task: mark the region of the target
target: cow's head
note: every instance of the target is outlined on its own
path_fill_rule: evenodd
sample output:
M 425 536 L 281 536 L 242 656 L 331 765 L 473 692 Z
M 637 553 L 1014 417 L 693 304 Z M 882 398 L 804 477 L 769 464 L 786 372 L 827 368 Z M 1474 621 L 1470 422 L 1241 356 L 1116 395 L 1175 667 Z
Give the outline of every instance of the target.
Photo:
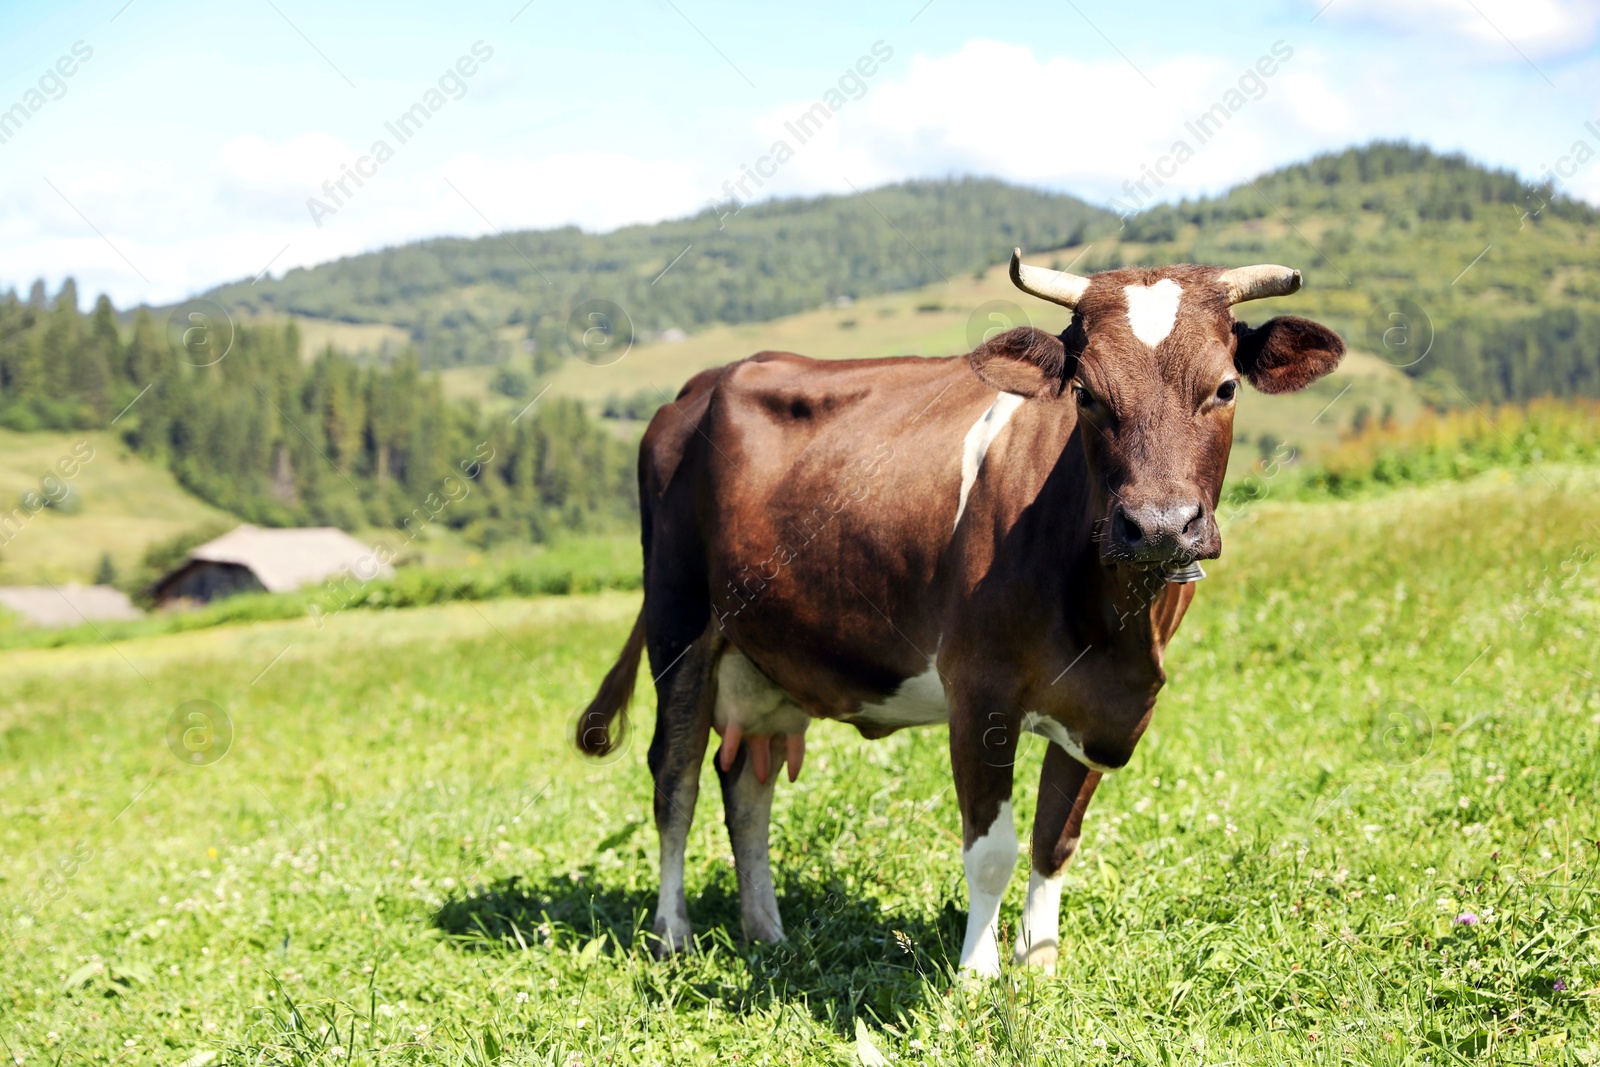
M 1273 264 L 1230 269 L 1191 265 L 1113 270 L 1086 277 L 1023 265 L 1017 249 L 1011 262 L 1011 278 L 1021 290 L 1074 310 L 1070 327 L 1057 339 L 1036 330 L 1015 330 L 989 341 L 969 357 L 978 376 L 993 387 L 1046 402 L 1074 405 L 1091 476 L 1102 561 L 1169 566 L 1219 556 L 1221 545 L 1215 515 L 1232 440 L 1234 406 L 1241 376 L 1265 394 L 1299 390 L 1332 370 L 1344 353 L 1344 342 L 1329 329 L 1305 319 L 1279 316 L 1254 329 L 1236 320 L 1231 309 L 1242 301 L 1291 294 L 1301 286 L 1300 272 Z

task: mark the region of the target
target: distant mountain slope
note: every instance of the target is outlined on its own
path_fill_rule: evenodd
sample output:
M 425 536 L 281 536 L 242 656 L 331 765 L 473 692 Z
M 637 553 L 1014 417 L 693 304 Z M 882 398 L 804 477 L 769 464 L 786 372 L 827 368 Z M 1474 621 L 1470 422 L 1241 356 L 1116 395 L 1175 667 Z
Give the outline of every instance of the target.
M 1092 251 L 1082 262 L 1091 269 L 1122 262 L 1149 264 L 1188 261 L 1234 264 L 1269 260 L 1297 266 L 1306 273 L 1306 291 L 1294 299 L 1296 313 L 1320 318 L 1422 383 L 1438 403 L 1461 404 L 1466 399 L 1521 399 L 1548 394 L 1600 396 L 1600 215 L 1594 208 L 1456 155 L 1444 155 L 1413 145 L 1381 143 L 1325 155 L 1263 176 L 1215 198 L 1154 208 L 1128 220 L 1121 242 Z
M 710 210 L 688 218 L 591 235 L 573 227 L 470 239 L 440 238 L 290 271 L 280 279 L 222 286 L 207 295 L 229 307 L 256 314 L 276 312 L 355 323 L 384 323 L 409 330 L 426 367 L 491 362 L 513 347 L 495 333 L 508 325 L 536 340 L 541 351 L 552 355 L 569 346 L 565 324 L 575 305 L 590 299 L 611 300 L 625 309 L 636 331 L 690 330 L 710 324 L 772 320 L 837 299 L 908 289 L 989 267 L 1016 245 L 1055 248 L 1116 230 L 1116 216 L 1077 199 L 982 179 L 910 182 L 853 195 L 770 201 L 722 217 Z
M 428 241 L 291 272 L 280 280 L 220 287 L 212 296 L 248 315 L 292 315 L 308 323 L 308 334 L 342 339 L 411 337 L 426 368 L 503 362 L 533 347 L 530 369 L 538 376 L 557 369 L 577 348 L 569 320 L 585 299 L 610 299 L 625 309 L 641 342 L 672 326 L 691 332 L 771 321 L 835 302 L 952 283 L 1001 262 L 1014 243 L 1041 257 L 1088 271 L 1126 264 L 1283 262 L 1303 269 L 1308 285 L 1295 310 L 1317 316 L 1421 383 L 1435 402 L 1600 393 L 1600 223 L 1594 208 L 1467 159 L 1408 144 L 1379 142 L 1281 168 L 1214 197 L 1151 208 L 1121 221 L 1076 199 L 979 179 L 913 182 L 854 195 L 768 202 L 720 220 L 715 213 L 596 235 L 571 228 L 482 238 Z

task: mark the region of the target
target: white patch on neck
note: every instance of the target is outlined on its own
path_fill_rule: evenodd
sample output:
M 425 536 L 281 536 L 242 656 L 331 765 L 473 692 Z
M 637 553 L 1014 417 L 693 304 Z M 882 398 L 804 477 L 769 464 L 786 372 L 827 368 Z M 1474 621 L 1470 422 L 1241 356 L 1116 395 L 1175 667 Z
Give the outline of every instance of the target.
M 1183 291 L 1181 286 L 1171 279 L 1163 279 L 1150 286 L 1124 286 L 1128 309 L 1128 320 L 1134 336 L 1153 349 L 1170 334 L 1175 322 Z
M 1086 756 L 1079 740 L 1058 721 L 1052 717 L 1035 712 L 1026 712 L 1022 721 L 1022 730 L 1044 738 L 1060 747 L 1075 760 L 1092 770 L 1105 774 L 1114 773 L 1116 769 L 1097 762 Z
M 1026 398 L 1020 395 L 1002 392 L 980 418 L 974 423 L 965 436 L 962 463 L 962 480 L 955 523 L 958 528 L 970 493 L 988 449 L 1001 430 Z

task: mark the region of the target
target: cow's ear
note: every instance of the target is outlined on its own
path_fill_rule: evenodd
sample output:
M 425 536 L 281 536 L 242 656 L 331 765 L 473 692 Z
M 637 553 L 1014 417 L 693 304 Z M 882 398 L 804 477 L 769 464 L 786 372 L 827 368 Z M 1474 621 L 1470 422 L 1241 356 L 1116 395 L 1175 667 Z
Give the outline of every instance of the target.
M 976 376 L 992 388 L 1022 396 L 1052 399 L 1060 396 L 1076 365 L 1076 359 L 1068 357 L 1061 339 L 1033 327 L 1019 327 L 993 337 L 967 356 Z
M 1253 328 L 1241 323 L 1234 323 L 1236 342 L 1235 365 L 1260 392 L 1271 394 L 1298 391 L 1332 371 L 1345 353 L 1345 343 L 1336 333 L 1313 321 L 1293 316 L 1273 318 L 1261 326 Z

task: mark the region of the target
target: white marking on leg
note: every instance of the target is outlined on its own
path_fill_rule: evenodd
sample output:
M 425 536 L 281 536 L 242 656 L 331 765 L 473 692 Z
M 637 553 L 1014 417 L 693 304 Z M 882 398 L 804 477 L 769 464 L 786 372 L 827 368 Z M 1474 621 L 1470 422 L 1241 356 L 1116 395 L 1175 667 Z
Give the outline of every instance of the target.
M 1181 285 L 1171 279 L 1162 279 L 1151 286 L 1125 286 L 1124 291 L 1128 307 L 1127 317 L 1131 330 L 1138 339 L 1153 349 L 1168 336 L 1174 326 L 1183 291 Z
M 1075 760 L 1095 771 L 1105 774 L 1114 773 L 1117 769 L 1095 761 L 1085 755 L 1080 741 L 1063 724 L 1051 717 L 1035 712 L 1028 712 L 1023 715 L 1022 726 L 1024 731 L 1043 737 L 1060 747 Z
M 1018 843 L 1009 800 L 1001 803 L 995 819 L 987 831 L 963 851 L 963 859 L 969 894 L 969 912 L 965 937 L 959 963 L 961 969 L 986 977 L 999 976 L 1000 963 L 995 930 L 1002 898 L 1015 866 L 1018 852 Z
M 747 761 L 727 798 L 732 806 L 728 813 L 738 884 L 743 932 L 748 940 L 777 942 L 785 939 L 770 866 L 769 841 L 770 813 L 776 779 L 759 780 L 751 761 Z M 767 738 L 761 738 L 760 745 L 770 744 Z
M 692 947 L 692 928 L 688 917 L 684 880 L 685 841 L 672 839 L 678 835 L 664 835 L 661 845 L 661 880 L 654 929 L 669 951 L 682 951 Z
M 1059 873 L 1050 878 L 1031 869 L 1022 922 L 1013 956 L 1016 962 L 1044 968 L 1047 972 L 1054 973 L 1059 945 L 1059 915 L 1063 876 Z
M 1020 395 L 1001 392 L 993 403 L 968 431 L 964 440 L 962 463 L 962 477 L 955 525 L 959 526 L 969 495 L 988 450 L 999 433 L 1026 398 Z

